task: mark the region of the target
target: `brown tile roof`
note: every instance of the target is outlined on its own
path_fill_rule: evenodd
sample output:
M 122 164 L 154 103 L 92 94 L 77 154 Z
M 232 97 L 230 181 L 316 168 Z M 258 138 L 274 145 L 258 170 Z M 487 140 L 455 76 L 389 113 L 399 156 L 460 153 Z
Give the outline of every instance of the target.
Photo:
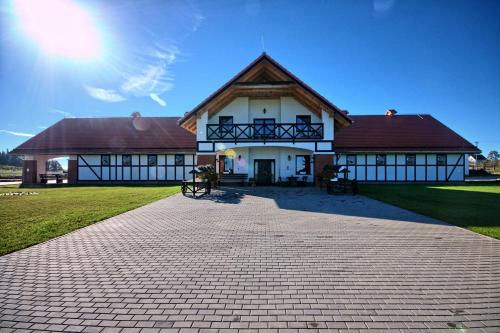
M 100 153 L 111 152 L 115 153 L 124 152 L 156 152 L 179 151 L 196 151 L 196 137 L 192 134 L 178 125 L 178 117 L 125 117 L 123 118 L 68 118 L 60 121 L 27 141 L 12 151 L 13 154 L 59 154 Z
M 433 151 L 440 152 L 451 151 L 477 153 L 479 149 L 449 128 L 434 118 L 430 115 L 397 115 L 390 117 L 383 115 L 375 115 L 357 116 L 351 115 L 352 124 L 335 133 L 334 148 L 336 152 L 361 151 L 424 151 L 429 152 Z
M 27 141 L 12 151 L 13 154 L 44 154 L 65 155 L 85 153 L 101 153 L 140 152 L 148 153 L 185 151 L 194 152 L 196 148 L 196 136 L 178 125 L 178 117 L 126 117 L 122 118 L 68 118 L 60 121 Z M 450 151 L 478 153 L 478 149 L 456 133 L 429 115 L 398 115 L 391 117 L 380 115 L 371 115 L 367 116 L 351 116 L 354 122 L 349 126 L 335 133 L 334 147 L 336 152 L 361 151 L 365 152 L 376 151 L 424 151 L 428 152 Z

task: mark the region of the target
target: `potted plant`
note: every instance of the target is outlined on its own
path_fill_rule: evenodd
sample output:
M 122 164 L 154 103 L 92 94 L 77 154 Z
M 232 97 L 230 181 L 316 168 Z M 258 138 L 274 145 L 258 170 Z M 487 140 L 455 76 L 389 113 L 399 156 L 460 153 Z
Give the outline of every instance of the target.
M 210 164 L 206 164 L 208 165 L 199 166 L 198 168 L 201 180 L 202 179 L 207 182 L 212 186 L 210 187 L 216 188 L 217 186 L 218 175 L 214 166 Z

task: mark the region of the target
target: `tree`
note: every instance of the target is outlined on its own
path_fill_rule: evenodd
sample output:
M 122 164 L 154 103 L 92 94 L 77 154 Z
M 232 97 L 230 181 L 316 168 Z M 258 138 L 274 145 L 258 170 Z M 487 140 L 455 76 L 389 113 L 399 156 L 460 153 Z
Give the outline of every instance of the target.
M 9 154 L 9 150 L 5 150 L 7 151 L 0 151 L 0 165 L 13 166 L 22 166 L 22 160 L 17 156 L 16 156 Z
M 47 163 L 47 171 L 50 172 L 58 172 L 63 171 L 63 169 L 60 163 L 56 160 L 49 160 Z
M 487 158 L 489 160 L 495 161 L 500 160 L 500 155 L 498 151 L 494 150 L 493 150 L 489 152 Z

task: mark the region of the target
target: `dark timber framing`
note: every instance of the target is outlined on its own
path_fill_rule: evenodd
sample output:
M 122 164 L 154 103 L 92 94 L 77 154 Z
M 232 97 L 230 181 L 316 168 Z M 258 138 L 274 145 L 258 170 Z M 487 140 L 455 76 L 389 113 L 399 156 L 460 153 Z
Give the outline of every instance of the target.
M 348 168 L 353 174 L 353 178 L 361 182 L 438 182 L 463 181 L 465 176 L 466 167 L 465 160 L 465 154 L 461 153 L 413 153 L 346 153 L 336 154 L 335 160 L 335 164 Z M 386 161 L 385 165 L 377 165 L 376 160 L 376 155 L 386 155 Z M 462 180 L 451 179 L 454 173 L 460 166 L 462 169 Z M 412 165 L 406 165 L 406 157 L 409 155 L 415 155 L 415 163 Z M 419 167 L 424 169 L 424 179 L 417 179 L 417 171 Z M 440 154 L 445 155 L 445 165 L 438 165 L 437 160 Z M 389 180 L 387 169 L 389 167 L 394 167 L 394 178 Z M 455 163 L 451 164 L 447 163 L 449 159 L 448 155 L 454 155 L 458 157 Z M 398 168 L 404 168 L 404 179 L 398 179 Z M 368 179 L 368 172 L 370 167 L 374 169 L 374 179 Z M 358 167 L 365 168 L 364 177 L 358 177 Z M 356 155 L 354 164 L 348 164 L 348 156 Z M 379 167 L 384 167 L 384 177 L 379 177 Z M 428 173 L 429 168 L 433 168 L 436 172 L 433 178 Z M 394 159 L 394 163 L 387 163 L 388 155 L 392 155 Z M 375 159 L 375 163 L 368 163 L 368 157 L 370 154 Z M 405 163 L 398 163 L 398 157 L 404 157 Z M 413 173 L 413 177 L 408 177 L 408 169 L 412 169 Z M 359 163 L 359 156 L 364 156 L 364 163 Z M 424 163 L 418 163 L 419 156 L 423 156 Z M 345 156 L 345 163 L 340 163 L 341 156 Z M 444 177 L 439 177 L 439 171 L 444 171 Z M 429 156 L 434 156 L 434 163 L 429 163 L 431 161 Z
M 107 182 L 127 182 L 150 181 L 174 181 L 179 182 L 183 180 L 188 176 L 190 171 L 194 169 L 196 165 L 196 158 L 195 154 L 190 153 L 188 154 L 93 154 L 77 155 L 77 176 L 78 182 L 94 182 L 98 181 Z M 88 168 L 95 176 L 97 180 L 80 180 L 80 168 Z M 130 166 L 126 166 L 122 163 L 118 163 L 119 157 L 126 155 L 131 155 L 131 162 Z M 89 164 L 85 158 L 89 156 L 99 156 L 100 164 Z M 102 156 L 106 155 L 110 156 L 109 165 L 102 165 Z M 181 165 L 175 164 L 176 159 L 175 155 L 182 155 L 184 163 Z M 149 166 L 149 156 L 156 156 L 156 165 Z M 165 179 L 158 179 L 158 170 L 164 168 Z M 108 179 L 103 179 L 103 169 L 108 167 Z M 191 156 L 192 164 L 186 164 L 186 156 Z M 182 179 L 178 179 L 178 168 L 182 168 Z M 136 167 L 138 178 L 133 180 L 133 171 Z M 159 156 L 164 156 L 165 163 L 159 164 Z M 173 177 L 168 177 L 168 171 L 170 167 L 174 174 Z M 141 156 L 146 156 L 146 163 L 141 165 Z M 168 164 L 168 156 L 172 156 L 173 162 Z M 142 177 L 143 168 L 146 168 L 146 177 Z M 113 168 L 115 170 L 114 179 L 111 178 Z M 129 177 L 124 177 L 125 171 L 127 169 Z M 137 163 L 134 164 L 134 156 L 137 157 Z M 99 169 L 99 173 L 95 172 Z

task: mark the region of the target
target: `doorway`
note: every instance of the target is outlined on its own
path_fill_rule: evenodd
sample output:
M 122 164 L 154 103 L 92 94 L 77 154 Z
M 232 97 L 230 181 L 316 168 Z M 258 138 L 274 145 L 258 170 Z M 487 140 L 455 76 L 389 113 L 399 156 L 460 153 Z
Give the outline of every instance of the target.
M 257 185 L 270 185 L 274 183 L 275 165 L 275 159 L 255 159 L 254 162 L 254 174 Z

